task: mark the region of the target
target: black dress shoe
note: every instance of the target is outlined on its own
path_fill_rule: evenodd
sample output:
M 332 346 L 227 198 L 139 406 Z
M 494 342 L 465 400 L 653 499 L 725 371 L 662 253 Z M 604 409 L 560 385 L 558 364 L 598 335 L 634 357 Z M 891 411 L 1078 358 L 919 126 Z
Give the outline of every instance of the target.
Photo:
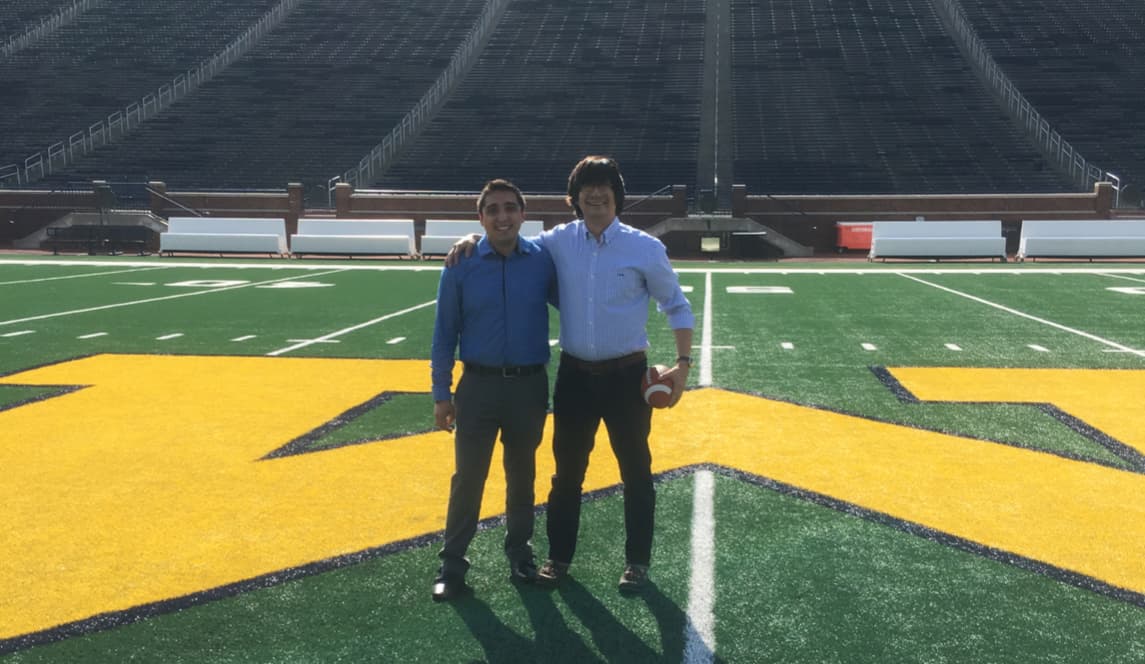
M 537 568 L 535 562 L 532 558 L 529 558 L 510 564 L 510 581 L 521 583 L 530 584 L 534 583 L 537 579 Z
M 472 588 L 465 583 L 464 578 L 452 577 L 438 577 L 434 583 L 432 591 L 432 598 L 434 602 L 438 602 L 449 601 L 467 595 L 472 594 Z

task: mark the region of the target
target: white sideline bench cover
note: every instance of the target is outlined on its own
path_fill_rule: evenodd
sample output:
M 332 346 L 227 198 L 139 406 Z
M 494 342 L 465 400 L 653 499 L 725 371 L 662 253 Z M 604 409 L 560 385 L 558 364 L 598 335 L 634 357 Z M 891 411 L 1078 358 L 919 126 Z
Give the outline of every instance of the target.
M 442 255 L 447 254 L 452 245 L 459 239 L 471 233 L 483 234 L 484 230 L 478 220 L 434 220 L 426 220 L 426 230 L 421 239 L 421 255 Z M 545 229 L 542 221 L 525 221 L 520 231 L 521 236 L 532 238 L 538 236 Z
M 222 253 L 230 252 L 245 253 L 270 253 L 284 255 L 288 252 L 285 225 L 285 219 L 277 218 L 171 217 L 168 221 L 168 230 L 160 234 L 160 253 L 176 251 Z
M 1044 257 L 1145 257 L 1145 219 L 1098 220 L 1023 220 L 1017 259 Z
M 360 254 L 416 256 L 413 219 L 310 219 L 304 218 L 299 220 L 299 232 L 291 236 L 291 251 L 295 254 Z
M 1001 220 L 971 221 L 884 221 L 872 223 L 872 237 L 869 258 L 904 257 L 986 257 L 1005 259 L 1005 239 L 1002 235 Z

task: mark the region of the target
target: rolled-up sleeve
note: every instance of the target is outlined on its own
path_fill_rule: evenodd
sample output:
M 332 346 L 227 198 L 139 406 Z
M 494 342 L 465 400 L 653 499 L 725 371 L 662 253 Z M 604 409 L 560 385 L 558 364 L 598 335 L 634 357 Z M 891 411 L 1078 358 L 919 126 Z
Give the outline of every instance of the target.
M 657 303 L 658 310 L 666 315 L 670 329 L 694 329 L 695 322 L 690 303 L 680 287 L 678 278 L 668 259 L 666 249 L 661 242 L 656 241 L 656 248 L 648 253 L 650 263 L 645 272 L 645 276 L 649 293 Z

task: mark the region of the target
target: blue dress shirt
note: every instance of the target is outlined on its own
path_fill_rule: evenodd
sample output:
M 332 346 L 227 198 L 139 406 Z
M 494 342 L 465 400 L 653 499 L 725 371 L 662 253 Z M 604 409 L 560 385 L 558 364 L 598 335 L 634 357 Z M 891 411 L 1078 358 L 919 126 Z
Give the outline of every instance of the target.
M 552 254 L 558 276 L 560 311 L 560 342 L 563 350 L 578 358 L 589 361 L 611 359 L 646 349 L 649 345 L 646 330 L 650 298 L 657 300 L 658 310 L 666 314 L 670 329 L 694 329 L 694 315 L 668 259 L 665 247 L 657 238 L 614 219 L 598 240 L 588 230 L 582 219 L 563 224 L 541 234 L 537 240 Z
M 550 253 L 536 242 L 519 237 L 516 251 L 505 257 L 495 251 L 483 235 L 471 257 L 462 257 L 456 265 L 444 268 L 439 284 L 431 358 L 432 393 L 435 401 L 450 401 L 455 352 L 460 344 L 459 358 L 463 361 L 494 367 L 526 366 L 548 363 L 550 356 L 547 302 L 555 299 L 555 269 Z

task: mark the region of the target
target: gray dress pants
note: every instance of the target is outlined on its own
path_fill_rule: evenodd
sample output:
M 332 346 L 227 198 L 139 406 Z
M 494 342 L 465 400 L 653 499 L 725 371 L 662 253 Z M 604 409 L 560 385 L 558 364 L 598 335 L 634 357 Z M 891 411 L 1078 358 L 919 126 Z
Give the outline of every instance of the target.
M 442 561 L 441 573 L 445 575 L 464 576 L 470 564 L 465 555 L 477 529 L 483 492 L 498 432 L 503 443 L 503 464 L 507 481 L 505 553 L 511 564 L 533 557 L 531 541 L 534 530 L 534 512 L 535 454 L 542 438 L 548 407 L 548 379 L 545 370 L 526 376 L 508 377 L 467 372 L 462 375 L 455 393 L 455 472 L 452 478 L 445 532 L 445 544 L 439 555 Z

